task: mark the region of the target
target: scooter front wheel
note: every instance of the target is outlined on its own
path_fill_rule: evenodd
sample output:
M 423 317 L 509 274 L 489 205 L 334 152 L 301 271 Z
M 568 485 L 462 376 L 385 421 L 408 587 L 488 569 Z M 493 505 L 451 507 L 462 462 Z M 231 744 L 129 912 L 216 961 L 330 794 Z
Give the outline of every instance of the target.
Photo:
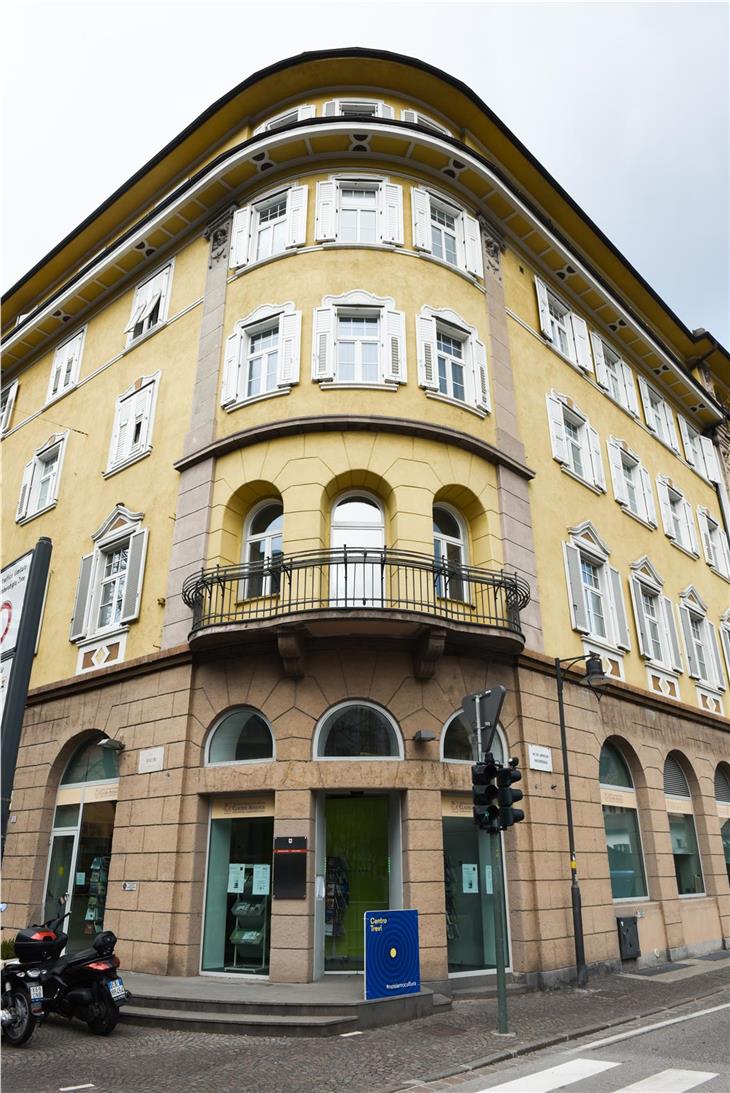
M 109 1035 L 115 1028 L 119 1018 L 119 1010 L 107 991 L 106 996 L 103 992 L 94 1004 L 95 1015 L 87 1021 L 88 1028 L 93 1034 L 103 1036 Z
M 27 1042 L 34 1032 L 37 1021 L 36 1017 L 31 1013 L 30 1001 L 27 991 L 21 987 L 16 987 L 3 993 L 3 1010 L 10 1015 L 10 1020 L 2 1024 L 2 1037 L 10 1046 L 20 1046 Z

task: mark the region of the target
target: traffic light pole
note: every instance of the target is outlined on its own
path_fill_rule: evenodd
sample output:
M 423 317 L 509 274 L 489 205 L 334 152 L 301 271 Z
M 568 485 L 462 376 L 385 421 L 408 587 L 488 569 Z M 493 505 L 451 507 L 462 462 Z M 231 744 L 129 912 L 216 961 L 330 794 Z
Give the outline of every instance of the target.
M 498 1034 L 508 1034 L 508 1017 L 505 960 L 505 942 L 504 899 L 501 842 L 501 832 L 489 833 L 489 839 L 494 906 L 495 948 L 495 961 L 497 982 Z
M 572 806 L 566 726 L 565 719 L 562 666 L 560 659 L 556 658 L 555 662 L 563 770 L 565 800 L 570 859 L 571 881 L 571 899 L 574 939 L 577 983 L 578 987 L 585 987 L 587 980 L 587 973 L 584 944 L 581 895 L 578 882 L 575 840 Z

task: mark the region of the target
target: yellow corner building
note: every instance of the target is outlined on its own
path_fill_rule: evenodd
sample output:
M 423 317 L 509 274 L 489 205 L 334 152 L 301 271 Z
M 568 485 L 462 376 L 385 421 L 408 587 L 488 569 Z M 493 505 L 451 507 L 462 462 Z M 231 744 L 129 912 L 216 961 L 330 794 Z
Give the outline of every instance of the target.
M 709 953 L 730 944 L 730 566 L 728 505 L 730 356 L 708 332 L 688 329 L 490 109 L 453 76 L 397 54 L 351 49 L 300 55 L 255 74 L 207 109 L 6 294 L 3 312 L 3 566 L 50 537 L 51 571 L 23 729 L 4 864 L 8 935 L 68 896 L 70 945 L 83 946 L 102 925 L 118 934 L 122 967 L 169 976 L 225 975 L 304 983 L 363 966 L 363 911 L 418 909 L 422 979 L 448 991 L 456 978 L 487 976 L 496 964 L 488 837 L 472 821 L 472 737 L 461 712 L 462 697 L 501 684 L 507 691 L 493 752 L 520 760 L 525 820 L 503 833 L 508 966 L 517 979 L 544 986 L 574 974 L 569 855 L 555 659 L 563 660 L 565 716 L 587 964 L 594 970 Z M 306 839 L 306 880 L 299 892 L 276 895 L 276 839 Z M 587 656 L 600 656 L 606 681 L 598 693 L 584 683 Z

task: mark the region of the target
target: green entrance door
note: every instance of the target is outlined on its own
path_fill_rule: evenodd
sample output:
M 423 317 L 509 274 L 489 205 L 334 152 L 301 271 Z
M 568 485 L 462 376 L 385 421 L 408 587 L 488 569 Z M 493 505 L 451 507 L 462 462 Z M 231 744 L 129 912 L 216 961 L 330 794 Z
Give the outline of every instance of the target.
M 324 967 L 326 971 L 361 971 L 364 963 L 363 940 L 363 915 L 365 911 L 388 909 L 390 905 L 389 806 L 388 796 L 367 796 L 358 797 L 329 797 L 325 800 L 326 852 L 325 864 Z
M 449 973 L 468 972 L 495 968 L 496 952 L 494 930 L 494 889 L 488 841 L 492 836 L 478 830 L 471 817 L 454 817 L 444 816 L 443 821 L 444 873 Z M 505 962 L 509 966 L 509 945 L 505 938 Z

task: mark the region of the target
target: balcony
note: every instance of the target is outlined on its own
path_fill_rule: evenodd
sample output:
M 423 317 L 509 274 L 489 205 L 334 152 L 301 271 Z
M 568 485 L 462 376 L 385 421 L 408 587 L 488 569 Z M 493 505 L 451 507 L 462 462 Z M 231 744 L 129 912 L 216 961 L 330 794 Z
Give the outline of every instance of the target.
M 183 584 L 182 597 L 194 614 L 190 642 L 194 649 L 262 639 L 267 632 L 274 634 L 288 674 L 300 675 L 305 638 L 379 637 L 416 639 L 414 650 L 417 677 L 428 678 L 445 647 L 480 652 L 517 653 L 524 647 L 519 615 L 530 599 L 528 582 L 516 574 L 437 562 L 432 555 L 388 549 L 342 549 L 284 554 L 269 561 L 211 568 L 189 577 Z

